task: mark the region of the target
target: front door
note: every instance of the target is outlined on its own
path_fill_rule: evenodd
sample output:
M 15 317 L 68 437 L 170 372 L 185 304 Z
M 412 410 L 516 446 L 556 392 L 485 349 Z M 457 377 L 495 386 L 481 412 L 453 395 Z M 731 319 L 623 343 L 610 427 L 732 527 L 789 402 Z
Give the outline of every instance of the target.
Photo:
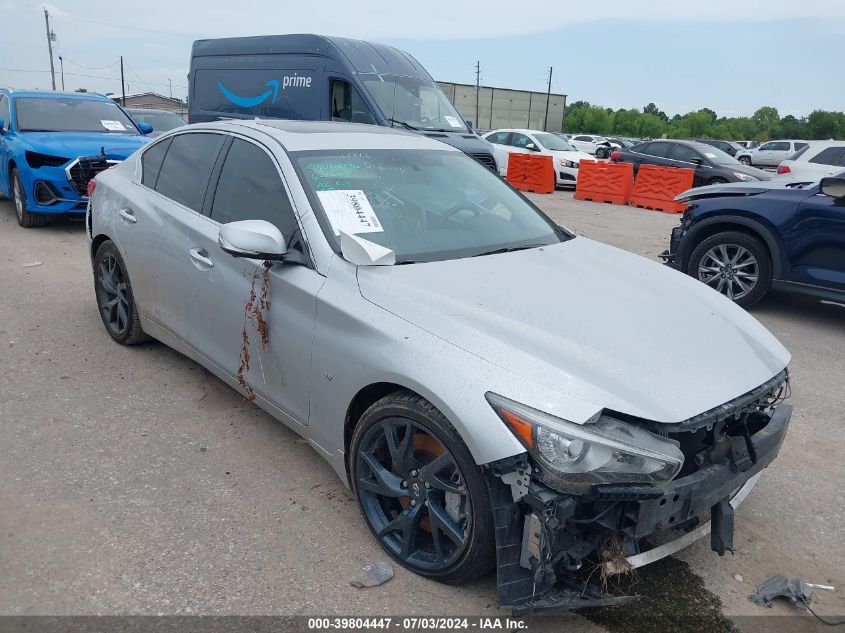
M 793 281 L 845 291 L 845 198 L 836 198 L 818 193 L 807 198 L 799 205 L 789 240 L 789 246 Z
M 298 223 L 276 161 L 265 147 L 251 140 L 235 138 L 225 157 L 216 186 L 212 185 L 206 216 L 191 229 L 190 247 L 206 259 L 196 265 L 194 295 L 191 305 L 193 328 L 189 342 L 233 379 L 242 374 L 241 391 L 250 389 L 298 422 L 306 425 L 309 413 L 311 348 L 316 318 L 316 296 L 325 279 L 309 266 L 277 263 L 266 269 L 260 260 L 232 257 L 218 246 L 219 227 L 224 223 L 250 219 L 266 220 L 278 226 L 290 248 L 305 250 Z M 265 320 L 267 337 L 263 343 L 257 313 Z M 247 313 L 246 305 L 254 291 L 252 306 L 257 312 Z M 249 352 L 249 368 L 244 367 L 244 345 Z M 261 307 L 266 272 L 266 304 Z

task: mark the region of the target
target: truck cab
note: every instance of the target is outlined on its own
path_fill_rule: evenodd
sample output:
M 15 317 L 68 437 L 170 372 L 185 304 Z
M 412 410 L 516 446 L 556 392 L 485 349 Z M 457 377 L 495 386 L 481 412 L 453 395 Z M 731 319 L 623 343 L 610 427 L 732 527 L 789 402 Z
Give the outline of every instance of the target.
M 274 118 L 300 120 L 324 120 L 371 124 L 404 129 L 444 142 L 465 152 L 496 172 L 492 147 L 477 136 L 427 72 L 410 54 L 389 46 L 357 40 L 317 35 L 278 35 L 200 40 L 193 43 L 189 80 L 189 119 L 191 123 L 212 121 L 227 118 Z

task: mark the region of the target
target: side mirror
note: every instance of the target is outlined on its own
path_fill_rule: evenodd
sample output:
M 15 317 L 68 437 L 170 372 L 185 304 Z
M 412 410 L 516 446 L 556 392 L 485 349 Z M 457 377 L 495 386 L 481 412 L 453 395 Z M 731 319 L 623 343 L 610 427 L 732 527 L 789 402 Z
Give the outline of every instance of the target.
M 539 151 L 538 147 L 533 143 L 529 143 L 525 146 L 527 150 L 533 151 Z
M 258 259 L 276 261 L 282 260 L 288 250 L 285 240 L 280 230 L 274 225 L 264 220 L 245 220 L 227 223 L 221 226 L 218 235 L 218 244 L 222 250 L 235 257 Z
M 693 157 L 690 162 L 696 165 L 701 166 L 705 166 L 706 164 L 703 158 L 699 157 Z
M 828 177 L 830 178 L 822 178 L 820 185 L 820 191 L 825 195 L 838 199 L 845 198 L 845 178 Z
M 146 135 L 153 132 L 153 126 L 145 122 L 138 122 L 137 125 L 142 134 Z

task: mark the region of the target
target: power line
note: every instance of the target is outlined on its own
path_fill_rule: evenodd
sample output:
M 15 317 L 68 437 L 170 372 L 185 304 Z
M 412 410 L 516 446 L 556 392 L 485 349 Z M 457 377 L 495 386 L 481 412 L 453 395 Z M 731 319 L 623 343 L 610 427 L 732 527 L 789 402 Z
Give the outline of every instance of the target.
M 79 73 L 65 72 L 65 74 L 69 76 L 104 79 L 119 82 L 121 78 L 117 77 Z M 49 73 L 52 71 L 39 69 L 30 69 L 0 68 L 0 72 L 11 72 L 34 73 Z M 170 84 L 165 83 L 149 82 L 140 81 L 149 87 L 152 86 L 169 86 Z M 188 89 L 188 86 L 175 84 L 171 84 L 175 87 L 184 89 Z
M 118 59 L 116 61 L 106 66 L 98 67 L 93 67 L 82 65 L 70 60 L 66 56 L 63 60 L 75 66 L 88 70 L 104 70 L 112 67 L 120 63 Z

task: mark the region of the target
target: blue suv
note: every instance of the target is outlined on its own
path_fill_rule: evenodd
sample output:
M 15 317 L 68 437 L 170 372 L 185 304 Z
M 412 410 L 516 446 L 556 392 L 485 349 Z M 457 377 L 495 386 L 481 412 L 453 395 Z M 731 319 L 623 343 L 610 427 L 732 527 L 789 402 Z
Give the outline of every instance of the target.
M 153 130 L 148 124 L 137 124 L 112 100 L 102 95 L 85 93 L 33 92 L 0 89 L 0 192 L 13 199 L 18 222 L 23 228 L 43 226 L 50 214 L 84 214 L 87 202 L 87 183 L 99 172 L 124 159 L 147 142 L 146 134 Z
M 763 297 L 771 288 L 837 301 L 845 301 L 845 171 L 814 183 L 780 180 L 707 186 L 691 189 L 677 197 L 689 205 L 679 225 L 672 230 L 669 250 L 660 255 L 668 264 L 700 280 L 743 307 L 748 307 Z

